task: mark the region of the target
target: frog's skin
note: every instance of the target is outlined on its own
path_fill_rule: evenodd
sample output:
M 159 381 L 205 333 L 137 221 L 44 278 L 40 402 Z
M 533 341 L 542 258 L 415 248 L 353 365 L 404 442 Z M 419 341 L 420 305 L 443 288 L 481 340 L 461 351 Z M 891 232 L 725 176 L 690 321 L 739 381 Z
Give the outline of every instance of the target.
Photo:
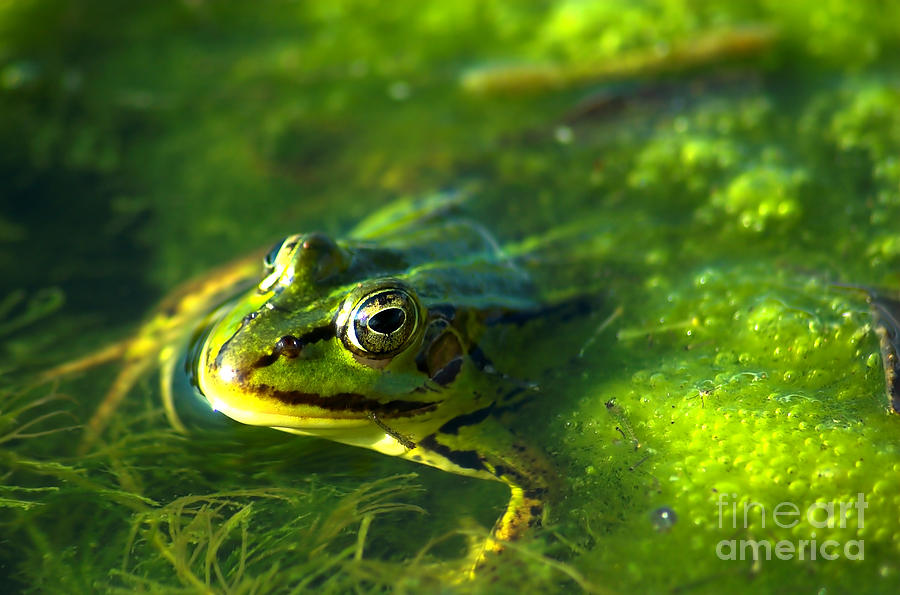
M 457 199 L 443 194 L 424 201 L 400 203 L 362 223 L 344 242 L 316 233 L 289 236 L 264 257 L 261 271 L 257 254 L 186 287 L 170 298 L 133 341 L 118 346 L 127 364 L 89 427 L 88 440 L 94 440 L 128 388 L 156 354 L 162 363 L 163 394 L 170 417 L 177 426 L 168 382 L 191 336 L 195 383 L 212 408 L 238 421 L 365 447 L 463 475 L 502 481 L 511 487 L 511 500 L 487 542 L 484 551 L 501 551 L 503 542 L 518 538 L 526 528 L 540 523 L 548 490 L 553 486 L 551 467 L 540 453 L 515 438 L 496 418 L 534 390 L 497 372 L 477 345 L 480 334 L 488 327 L 522 319 L 540 310 L 528 277 L 504 257 L 494 241 L 480 225 L 448 215 Z

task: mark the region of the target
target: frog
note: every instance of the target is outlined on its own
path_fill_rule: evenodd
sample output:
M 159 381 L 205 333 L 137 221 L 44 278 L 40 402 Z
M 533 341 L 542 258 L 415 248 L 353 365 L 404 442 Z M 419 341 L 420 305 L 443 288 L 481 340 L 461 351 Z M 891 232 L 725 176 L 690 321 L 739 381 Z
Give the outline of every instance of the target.
M 363 220 L 342 240 L 317 231 L 294 234 L 183 286 L 167 297 L 134 337 L 55 370 L 54 374 L 72 373 L 119 357 L 125 363 L 87 428 L 81 450 L 89 450 L 100 440 L 104 427 L 135 381 L 158 363 L 165 411 L 175 429 L 186 431 L 176 412 L 171 379 L 184 367 L 199 396 L 212 409 L 240 423 L 326 439 L 383 453 L 460 475 L 505 483 L 511 492 L 508 505 L 475 555 L 471 572 L 545 520 L 548 500 L 557 483 L 555 468 L 540 450 L 515 436 L 501 419 L 540 391 L 537 386 L 499 372 L 478 342 L 493 327 L 522 323 L 546 310 L 528 273 L 508 256 L 482 224 L 458 215 L 467 195 L 457 192 L 399 201 Z

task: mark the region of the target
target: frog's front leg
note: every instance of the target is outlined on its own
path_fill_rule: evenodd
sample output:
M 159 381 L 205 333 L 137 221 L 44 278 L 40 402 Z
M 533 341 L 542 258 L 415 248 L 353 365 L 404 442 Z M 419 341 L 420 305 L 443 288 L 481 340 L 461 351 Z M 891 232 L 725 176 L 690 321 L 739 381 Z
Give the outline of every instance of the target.
M 549 495 L 556 485 L 556 477 L 552 467 L 543 454 L 519 440 L 495 418 L 493 405 L 476 412 L 457 416 L 447 422 L 436 432 L 419 441 L 418 447 L 410 452 L 408 458 L 433 464 L 429 459 L 436 455 L 458 467 L 457 472 L 467 475 L 489 477 L 506 483 L 511 489 L 510 499 L 505 511 L 495 524 L 490 536 L 477 556 L 475 567 L 483 565 L 491 555 L 499 553 L 504 549 L 505 543 L 517 540 L 530 528 L 541 525 Z

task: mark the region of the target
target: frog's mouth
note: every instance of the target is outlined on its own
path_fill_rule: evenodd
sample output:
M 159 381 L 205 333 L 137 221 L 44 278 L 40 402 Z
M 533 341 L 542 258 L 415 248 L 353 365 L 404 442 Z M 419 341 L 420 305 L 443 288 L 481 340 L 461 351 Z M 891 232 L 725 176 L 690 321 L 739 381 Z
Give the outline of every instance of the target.
M 343 393 L 327 396 L 297 391 L 289 391 L 273 390 L 266 386 L 256 387 L 251 386 L 250 390 L 266 398 L 272 398 L 283 404 L 291 407 L 306 406 L 317 408 L 327 412 L 329 416 L 345 413 L 359 414 L 363 417 L 367 417 L 373 414 L 386 418 L 407 417 L 434 410 L 443 400 L 423 401 L 407 399 L 397 399 L 385 402 L 358 394 L 352 393 Z
M 213 395 L 205 395 L 212 409 L 244 424 L 302 430 L 331 429 L 354 427 L 370 424 L 373 417 L 382 419 L 412 418 L 433 412 L 443 400 L 427 401 L 399 399 L 384 402 L 360 394 L 344 393 L 327 396 L 296 391 L 281 391 L 265 385 L 242 385 L 242 397 L 235 402 Z M 247 402 L 248 394 L 252 394 L 252 404 Z
M 317 415 L 306 415 L 295 411 L 289 413 L 276 410 L 256 409 L 245 409 L 236 407 L 217 397 L 207 399 L 213 409 L 241 423 L 249 425 L 263 426 L 295 434 L 321 437 L 347 444 L 373 449 L 393 456 L 402 455 L 417 445 L 408 438 L 394 431 L 375 412 L 355 413 L 351 416 L 336 417 L 324 412 Z M 430 403 L 418 411 L 409 410 L 403 412 L 403 416 L 410 416 L 424 414 L 435 409 L 438 403 Z M 415 423 L 430 423 L 426 416 Z

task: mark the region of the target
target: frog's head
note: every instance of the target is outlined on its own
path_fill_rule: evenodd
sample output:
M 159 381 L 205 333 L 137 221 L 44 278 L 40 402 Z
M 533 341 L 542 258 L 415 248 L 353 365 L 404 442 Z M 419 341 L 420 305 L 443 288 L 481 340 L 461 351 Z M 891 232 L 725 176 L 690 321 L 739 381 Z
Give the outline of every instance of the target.
M 214 322 L 196 355 L 196 382 L 212 407 L 238 421 L 249 424 L 324 433 L 369 424 L 373 415 L 386 420 L 411 418 L 436 409 L 442 400 L 441 386 L 432 380 L 438 370 L 462 355 L 458 340 L 430 355 L 428 348 L 437 317 L 430 315 L 412 282 L 398 278 L 408 265 L 398 252 L 361 244 L 340 244 L 320 233 L 288 236 L 265 257 L 261 282 L 214 315 Z

